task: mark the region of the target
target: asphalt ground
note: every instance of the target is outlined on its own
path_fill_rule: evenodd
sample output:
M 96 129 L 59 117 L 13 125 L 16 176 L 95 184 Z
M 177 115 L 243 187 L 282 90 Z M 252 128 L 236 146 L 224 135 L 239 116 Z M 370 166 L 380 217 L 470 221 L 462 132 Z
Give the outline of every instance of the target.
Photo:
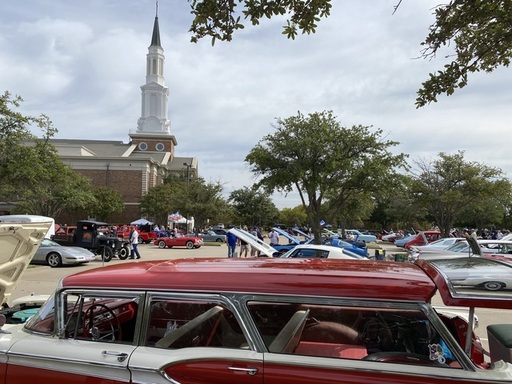
M 53 293 L 61 279 L 68 275 L 95 268 L 122 263 L 136 263 L 140 260 L 120 260 L 116 258 L 107 263 L 102 262 L 98 256 L 96 261 L 81 265 L 52 268 L 48 266 L 30 266 L 24 273 L 17 287 L 11 296 L 10 302 L 19 297 L 32 294 L 49 295 Z M 227 245 L 216 243 L 206 244 L 197 249 L 176 248 L 168 249 L 161 249 L 151 243 L 138 245 L 141 256 L 140 261 L 191 258 L 227 257 Z M 490 324 L 501 324 L 510 323 L 510 311 L 504 311 L 491 309 L 479 308 L 476 313 L 479 319 L 479 327 L 476 332 L 482 339 L 485 348 L 487 349 L 487 336 L 486 327 Z M 386 260 L 394 260 L 396 254 L 404 254 L 405 250 L 386 242 L 378 242 L 378 247 L 385 250 Z M 442 306 L 442 301 L 436 295 L 431 302 L 437 306 Z M 373 254 L 376 250 L 372 248 L 368 251 Z

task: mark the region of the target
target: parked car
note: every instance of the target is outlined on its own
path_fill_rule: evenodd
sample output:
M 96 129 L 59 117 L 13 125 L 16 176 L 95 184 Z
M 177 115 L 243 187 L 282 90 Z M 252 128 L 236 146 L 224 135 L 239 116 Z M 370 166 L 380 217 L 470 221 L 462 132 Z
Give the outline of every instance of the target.
M 441 234 L 439 231 L 433 230 L 430 230 L 426 231 L 422 231 L 418 233 L 415 237 L 407 242 L 404 247 L 408 249 L 413 246 L 421 245 L 425 245 L 441 238 Z M 397 244 L 396 240 L 394 244 Z
M 222 235 L 226 235 L 227 233 L 227 229 L 223 228 L 213 228 L 212 231 L 217 234 Z
M 418 252 L 413 252 L 414 246 L 409 253 L 409 260 L 423 259 L 428 260 L 447 258 L 462 258 L 474 255 L 480 256 L 484 254 L 489 255 L 499 255 L 507 257 L 512 260 L 512 241 L 497 240 L 475 239 L 475 241 L 479 246 L 476 250 L 468 243 L 467 238 L 444 249 L 431 249 L 425 248 Z
M 51 267 L 60 267 L 64 265 L 72 265 L 83 264 L 95 260 L 95 254 L 84 248 L 71 246 L 63 246 L 49 239 L 43 239 L 40 245 L 31 261 L 31 264 L 41 264 L 48 265 Z
M 489 329 L 490 361 L 486 362 L 478 339 L 473 331 L 473 316 L 464 317 L 431 306 L 432 296 L 438 296 L 445 302 L 465 310 L 467 304 L 484 308 L 512 309 L 512 296 L 456 286 L 448 279 L 443 266 L 420 261 L 415 264 L 356 260 L 261 258 L 227 259 L 202 259 L 198 258 L 118 264 L 71 275 L 62 279 L 53 297 L 23 326 L 17 326 L 0 335 L 0 353 L 3 369 L 2 381 L 7 384 L 33 382 L 35 377 L 40 384 L 60 382 L 173 383 L 361 383 L 439 384 L 444 383 L 512 383 L 512 349 L 505 344 L 510 335 L 512 324 L 492 324 Z
M 226 235 L 224 234 L 218 234 L 211 230 L 204 233 L 199 233 L 198 236 L 199 237 L 204 241 L 202 242 L 219 242 L 224 243 L 226 240 Z M 194 234 L 188 234 L 185 236 L 190 236 L 194 237 L 196 235 Z
M 456 243 L 461 242 L 467 239 L 463 237 L 449 237 L 445 238 L 442 238 L 438 240 L 432 242 L 425 245 L 418 245 L 409 247 L 409 252 L 420 252 L 425 251 L 429 252 L 430 251 L 442 250 L 447 248 Z
M 200 237 L 194 236 L 183 235 L 179 235 L 176 237 L 162 237 L 158 238 L 154 241 L 154 245 L 159 246 L 157 247 L 162 248 L 185 247 L 189 249 L 199 248 L 203 245 L 203 241 Z
M 84 248 L 92 252 L 97 255 L 101 255 L 104 261 L 109 262 L 114 255 L 123 260 L 129 256 L 130 252 L 129 242 L 116 236 L 109 236 L 104 231 L 109 228 L 109 224 L 104 222 L 100 222 L 92 220 L 79 220 L 76 226 L 67 228 L 73 228 L 72 232 L 67 230 L 63 232 L 57 231 L 50 239 L 64 246 L 75 246 Z
M 442 268 L 453 285 L 457 287 L 470 287 L 484 289 L 489 291 L 512 290 L 512 264 L 503 261 L 481 257 L 465 257 L 450 260 L 444 259 L 431 260 L 431 264 Z
M 323 244 L 338 247 L 349 250 L 363 257 L 369 258 L 368 248 L 364 245 L 367 243 L 363 243 L 363 247 L 359 244 L 354 243 L 350 243 L 342 240 L 339 238 L 328 238 L 324 239 Z
M 394 242 L 395 246 L 399 247 L 404 248 L 406 244 L 417 236 L 417 234 L 413 234 L 399 239 L 396 239 Z
M 377 237 L 375 235 L 363 233 L 360 231 L 356 229 L 346 229 L 345 232 L 345 236 L 346 234 L 347 238 L 351 238 L 356 241 L 361 242 L 369 243 L 377 241 Z
M 292 249 L 285 253 L 279 257 L 286 258 L 319 258 L 342 259 L 364 259 L 369 260 L 364 257 L 350 250 L 342 248 L 330 246 L 331 245 L 305 244 L 299 244 Z

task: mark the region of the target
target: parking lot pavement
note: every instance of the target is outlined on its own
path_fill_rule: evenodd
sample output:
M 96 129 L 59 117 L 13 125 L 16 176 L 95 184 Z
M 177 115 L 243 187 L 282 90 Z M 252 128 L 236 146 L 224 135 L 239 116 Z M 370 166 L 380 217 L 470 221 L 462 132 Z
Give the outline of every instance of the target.
M 97 260 L 83 265 L 71 266 L 67 266 L 59 268 L 52 268 L 48 266 L 31 265 L 24 273 L 17 287 L 14 291 L 9 301 L 19 297 L 32 294 L 51 294 L 55 289 L 59 281 L 64 277 L 71 274 L 94 268 L 122 263 L 130 263 L 137 262 L 140 260 L 120 260 L 116 258 L 112 259 L 109 263 L 103 263 L 98 256 Z M 197 249 L 176 248 L 168 249 L 161 249 L 152 244 L 142 244 L 138 246 L 142 257 L 140 261 L 159 260 L 196 257 L 200 258 L 211 257 L 227 257 L 227 247 L 225 244 L 205 245 Z

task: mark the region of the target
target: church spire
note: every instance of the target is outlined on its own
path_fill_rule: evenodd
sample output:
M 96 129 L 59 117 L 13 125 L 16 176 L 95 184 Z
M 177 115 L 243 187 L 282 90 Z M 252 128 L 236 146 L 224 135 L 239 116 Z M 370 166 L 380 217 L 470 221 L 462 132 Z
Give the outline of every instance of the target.
M 158 2 L 156 2 L 156 12 L 153 30 L 152 38 L 151 42 L 151 46 L 161 47 L 160 38 L 159 28 L 158 17 Z
M 161 45 L 158 18 L 158 1 L 157 3 L 157 10 L 154 23 L 151 44 L 148 48 L 146 71 L 146 84 L 141 86 L 142 94 L 142 115 L 139 119 L 137 133 L 166 134 L 170 134 L 170 123 L 168 119 L 168 104 L 169 88 L 165 85 L 164 70 L 164 51 Z

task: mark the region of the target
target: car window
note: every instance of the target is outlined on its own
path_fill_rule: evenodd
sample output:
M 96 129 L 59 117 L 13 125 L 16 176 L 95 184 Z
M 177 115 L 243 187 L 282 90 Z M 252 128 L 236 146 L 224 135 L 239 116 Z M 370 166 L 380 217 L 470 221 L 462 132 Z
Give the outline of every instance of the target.
M 426 316 L 419 310 L 344 307 L 344 306 L 285 303 L 272 303 L 252 301 L 247 304 L 249 312 L 269 352 L 332 358 L 353 359 L 446 367 L 451 366 L 459 367 L 453 354 Z
M 197 347 L 248 348 L 248 344 L 238 321 L 232 312 L 224 305 L 217 302 L 180 300 L 160 298 L 153 298 L 150 303 L 150 309 L 149 322 L 146 334 L 146 346 L 161 348 L 169 348 L 173 349 Z
M 54 297 L 50 298 L 26 324 L 25 329 L 33 332 L 49 334 L 58 334 L 61 338 L 120 343 L 133 343 L 135 339 L 135 329 L 140 297 L 129 295 L 117 295 L 105 293 L 99 294 L 91 292 L 63 291 L 59 294 L 56 301 Z M 58 324 L 55 307 L 55 302 L 58 302 L 58 312 L 63 320 Z
M 295 258 L 327 258 L 329 254 L 329 251 L 320 249 L 312 249 L 302 248 L 304 249 L 299 249 L 292 253 L 290 257 Z
M 140 300 L 138 296 L 110 295 L 111 294 L 82 293 L 71 292 L 62 294 L 62 308 L 64 316 L 64 323 L 61 332 L 61 337 L 72 339 L 122 343 L 133 343 L 135 336 L 135 330 Z

